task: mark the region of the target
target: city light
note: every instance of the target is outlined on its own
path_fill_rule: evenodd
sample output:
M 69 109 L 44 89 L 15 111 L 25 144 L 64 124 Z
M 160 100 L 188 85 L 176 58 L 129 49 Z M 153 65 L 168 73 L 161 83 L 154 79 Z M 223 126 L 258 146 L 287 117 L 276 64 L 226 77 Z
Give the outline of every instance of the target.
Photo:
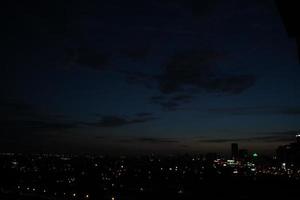
M 278 178 L 278 180 L 287 178 L 294 181 L 300 180 L 300 167 L 297 160 L 284 160 L 288 155 L 292 158 L 298 158 L 292 154 L 297 151 L 299 143 L 295 142 L 284 146 L 279 147 L 275 158 L 273 156 L 265 160 L 262 155 L 258 161 L 258 153 L 251 153 L 249 157 L 242 157 L 240 153 L 235 159 L 218 154 L 196 155 L 189 157 L 185 155 L 171 156 L 151 156 L 151 158 L 135 156 L 129 158 L 92 156 L 68 156 L 68 159 L 59 159 L 67 156 L 58 154 L 36 155 L 27 156 L 20 155 L 16 157 L 14 154 L 0 154 L 0 162 L 5 163 L 2 167 L 3 170 L 7 170 L 9 174 L 12 169 L 20 172 L 20 178 L 14 187 L 20 194 L 37 195 L 41 193 L 46 196 L 55 196 L 64 200 L 71 196 L 74 199 L 80 198 L 89 199 L 93 196 L 98 196 L 101 191 L 105 194 L 119 194 L 123 192 L 122 196 L 131 195 L 146 195 L 150 192 L 157 192 L 163 190 L 167 191 L 172 194 L 184 196 L 194 192 L 187 183 L 192 182 L 203 186 L 212 176 L 215 181 L 226 181 L 238 179 L 241 180 L 246 180 L 250 178 L 254 181 L 269 177 Z M 89 186 L 85 192 L 77 190 L 78 185 L 82 180 L 86 184 L 92 183 L 102 185 L 104 190 L 98 191 L 89 190 Z M 13 165 L 12 160 L 19 163 L 17 165 Z M 95 163 L 103 163 L 95 168 Z M 110 199 L 114 200 L 117 198 L 113 195 Z M 124 164 L 120 165 L 119 163 L 126 163 L 126 168 Z M 25 177 L 31 177 L 30 181 Z M 136 182 L 140 184 L 137 188 Z M 68 187 L 61 187 L 68 184 Z M 9 177 L 14 177 L 11 173 Z

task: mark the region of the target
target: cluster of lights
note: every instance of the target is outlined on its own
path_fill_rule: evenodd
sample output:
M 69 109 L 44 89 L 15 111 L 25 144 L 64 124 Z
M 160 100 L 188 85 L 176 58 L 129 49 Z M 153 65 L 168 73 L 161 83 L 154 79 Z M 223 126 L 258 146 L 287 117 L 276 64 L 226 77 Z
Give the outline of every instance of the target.
M 270 175 L 294 177 L 300 177 L 300 171 L 289 163 L 282 163 L 277 166 L 262 166 L 258 165 L 258 154 L 251 154 L 253 159 L 245 160 L 221 159 L 216 159 L 212 162 L 196 156 L 188 159 L 188 162 L 181 162 L 183 161 L 174 159 L 170 163 L 169 160 L 161 160 L 154 157 L 150 158 L 140 166 L 136 167 L 132 167 L 129 162 L 123 159 L 111 160 L 108 161 L 91 158 L 94 159 L 90 163 L 90 168 L 96 172 L 96 178 L 102 186 L 104 193 L 109 196 L 113 200 L 118 199 L 115 194 L 121 193 L 128 188 L 132 191 L 139 192 L 145 194 L 152 189 L 151 183 L 158 180 L 165 180 L 169 183 L 173 182 L 174 178 L 176 179 L 180 178 L 184 179 L 192 176 L 200 180 L 206 180 L 206 169 L 212 170 L 216 175 L 221 177 L 227 173 L 232 177 L 249 176 L 256 178 L 260 175 Z M 31 193 L 47 195 L 75 199 L 89 199 L 91 192 L 85 191 L 88 193 L 78 193 L 74 188 L 81 178 L 90 174 L 87 168 L 76 168 L 72 161 L 72 157 L 60 156 L 58 165 L 54 162 L 47 163 L 47 169 L 43 169 L 50 174 L 57 175 L 54 179 L 57 188 L 61 185 L 68 185 L 71 189 L 61 192 L 55 188 L 49 188 L 46 184 L 42 187 L 37 184 L 33 186 L 25 181 L 20 181 L 17 187 L 19 192 L 26 193 Z M 42 177 L 39 173 L 41 172 L 39 165 L 26 165 L 14 158 L 9 162 L 9 166 L 14 167 L 22 173 L 37 174 Z M 180 195 L 188 192 L 182 188 L 187 189 L 182 183 L 176 183 L 172 189 L 172 193 Z M 146 182 L 141 182 L 133 186 L 128 183 L 122 181 L 132 177 Z M 40 154 L 39 157 L 29 160 L 45 159 Z M 38 181 L 44 179 L 36 177 Z M 19 169 L 27 169 L 22 171 Z

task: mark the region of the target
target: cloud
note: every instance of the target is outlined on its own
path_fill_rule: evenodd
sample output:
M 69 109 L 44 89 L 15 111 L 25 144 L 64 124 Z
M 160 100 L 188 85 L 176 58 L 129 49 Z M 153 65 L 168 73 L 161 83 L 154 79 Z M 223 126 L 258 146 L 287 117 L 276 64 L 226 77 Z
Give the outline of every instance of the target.
M 150 97 L 150 102 L 154 104 L 159 104 L 161 106 L 162 110 L 167 111 L 173 111 L 177 110 L 180 105 L 176 100 L 172 100 L 172 98 L 170 98 L 167 96 L 160 95 L 158 96 L 154 96 Z
M 191 95 L 184 94 L 180 94 L 178 95 L 177 95 L 171 98 L 173 101 L 180 102 L 188 102 L 194 97 Z
M 150 102 L 155 104 L 159 104 L 164 111 L 174 111 L 180 109 L 182 105 L 190 102 L 194 97 L 194 96 L 186 94 L 179 94 L 174 96 L 166 95 L 159 95 L 150 97 Z
M 210 143 L 224 143 L 241 142 L 256 142 L 254 143 L 261 142 L 265 142 L 269 143 L 276 142 L 290 142 L 294 139 L 293 138 L 289 136 L 283 137 L 285 136 L 261 136 L 263 137 L 258 137 L 240 138 L 225 138 L 215 139 L 199 140 L 199 142 Z
M 249 137 L 239 138 L 216 138 L 202 139 L 198 140 L 198 142 L 209 143 L 223 143 L 242 142 L 253 142 L 258 143 L 263 142 L 267 143 L 282 142 L 292 142 L 297 132 L 298 131 L 293 131 L 288 130 L 288 131 L 271 132 L 273 131 L 268 132 L 258 133 L 262 135 L 262 136 Z
M 159 102 L 166 99 L 166 97 L 162 95 L 156 95 L 158 96 L 154 96 L 150 97 L 150 100 L 154 102 Z
M 122 69 L 121 73 L 124 74 L 126 79 L 129 84 L 133 84 L 142 85 L 147 88 L 151 89 L 156 88 L 157 76 L 158 75 L 154 75 L 141 72 L 135 72 L 123 70 Z
M 83 123 L 86 125 L 91 126 L 108 128 L 109 127 L 119 127 L 127 125 L 141 123 L 145 123 L 157 119 L 148 115 L 143 115 L 141 116 L 136 116 L 132 118 L 117 116 L 103 116 L 99 121 L 90 123 Z
M 165 110 L 175 110 L 179 107 L 191 101 L 199 94 L 204 92 L 207 93 L 216 93 L 230 95 L 237 95 L 245 91 L 254 85 L 257 78 L 250 74 L 223 73 L 221 69 L 217 67 L 217 63 L 226 55 L 211 51 L 205 51 L 191 50 L 189 51 L 177 53 L 170 57 L 166 63 L 162 64 L 161 69 L 159 74 L 149 74 L 142 72 L 124 72 L 129 83 L 134 84 L 138 84 L 146 86 L 147 88 L 156 89 L 160 92 L 160 95 L 150 97 L 150 102 L 153 103 L 158 104 Z
M 277 135 L 286 136 L 293 136 L 293 137 L 299 132 L 296 130 L 287 130 L 283 131 L 276 131 L 262 132 L 258 134 L 265 135 L 272 135 L 279 136 Z
M 118 141 L 125 143 L 130 143 L 134 142 L 143 143 L 158 144 L 173 143 L 179 143 L 179 140 L 177 140 L 173 138 L 167 138 L 151 137 L 142 137 L 138 138 L 134 137 L 133 138 L 129 138 L 120 140 Z
M 14 99 L 0 99 L 0 110 L 2 114 L 0 117 L 8 118 L 10 116 L 23 115 L 28 115 L 30 112 L 30 115 L 34 115 L 35 111 L 36 112 L 32 106 L 21 101 Z
M 163 101 L 165 102 L 161 102 L 160 105 L 161 106 L 163 110 L 168 111 L 174 111 L 178 109 L 180 105 L 181 104 L 176 103 L 178 102 L 172 101 Z
M 97 49 L 93 48 L 84 48 L 80 48 L 67 49 L 66 52 L 66 64 L 69 65 L 77 65 L 85 67 L 89 67 L 94 69 L 101 70 L 107 69 L 110 65 L 110 56 L 106 53 Z
M 4 99 L 0 99 L 0 112 L 1 110 L 0 119 L 2 121 L 12 120 L 23 119 L 31 119 L 42 118 L 44 119 L 48 117 L 46 115 L 42 115 L 31 105 L 19 100 L 8 98 L 2 98 Z
M 179 143 L 179 141 L 171 138 L 162 138 L 146 137 L 141 137 L 143 138 L 138 138 L 137 141 L 147 143 L 156 143 L 154 144 L 161 143 Z
M 36 140 L 46 136 L 50 136 L 50 133 L 56 133 L 60 132 L 63 133 L 67 130 L 79 127 L 80 123 L 67 119 L 66 116 L 55 114 L 51 114 L 42 112 L 38 109 L 31 105 L 21 101 L 13 99 L 2 99 L 0 102 L 0 109 L 1 113 L 0 118 L 0 127 L 1 139 L 6 140 L 29 140 L 36 141 Z
M 252 107 L 237 107 L 221 108 L 217 108 L 209 109 L 208 111 L 210 112 L 223 114 L 242 115 L 250 115 L 255 114 L 255 115 L 259 114 L 266 115 L 289 115 L 293 116 L 296 115 L 300 115 L 300 108 L 298 107 L 286 106 L 254 106 Z
M 288 108 L 284 108 L 276 110 L 274 110 L 273 114 L 274 112 L 274 114 L 276 113 L 286 115 L 300 115 L 300 107 L 290 107 Z
M 197 89 L 201 91 L 210 92 L 215 92 L 231 94 L 238 94 L 251 87 L 255 82 L 255 77 L 251 75 L 240 75 L 224 74 L 216 68 L 215 62 L 223 56 L 213 52 L 202 52 L 192 51 L 189 52 L 177 54 L 171 57 L 168 63 L 163 67 L 162 72 L 158 79 L 158 83 L 160 91 L 164 94 L 176 93 L 177 92 L 188 91 L 191 89 Z
M 139 117 L 148 117 L 153 115 L 153 113 L 146 112 L 143 112 L 135 114 Z
M 229 76 L 222 77 L 220 78 L 216 78 L 211 80 L 203 87 L 206 91 L 211 92 L 217 92 L 231 94 L 239 94 L 251 87 L 255 84 L 256 78 L 252 75 L 231 75 Z
M 1 123 L 1 129 L 9 132 L 13 131 L 18 131 L 23 132 L 21 131 L 32 132 L 40 132 L 57 131 L 69 129 L 78 127 L 78 123 L 63 122 L 52 120 L 54 121 L 36 120 L 28 120 L 22 119 L 18 120 L 16 119 L 14 120 L 10 119 L 8 120 L 1 120 L 0 125 Z

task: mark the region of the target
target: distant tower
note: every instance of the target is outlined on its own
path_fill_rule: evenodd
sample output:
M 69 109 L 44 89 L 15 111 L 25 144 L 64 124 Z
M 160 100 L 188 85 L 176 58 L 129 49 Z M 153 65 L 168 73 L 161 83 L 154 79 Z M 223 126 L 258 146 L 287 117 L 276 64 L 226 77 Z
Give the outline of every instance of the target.
M 298 144 L 300 144 L 300 134 L 299 132 L 296 136 L 297 145 Z
M 236 143 L 232 143 L 231 146 L 232 157 L 233 159 L 237 159 L 238 157 L 238 153 L 239 149 L 238 148 L 238 144 Z

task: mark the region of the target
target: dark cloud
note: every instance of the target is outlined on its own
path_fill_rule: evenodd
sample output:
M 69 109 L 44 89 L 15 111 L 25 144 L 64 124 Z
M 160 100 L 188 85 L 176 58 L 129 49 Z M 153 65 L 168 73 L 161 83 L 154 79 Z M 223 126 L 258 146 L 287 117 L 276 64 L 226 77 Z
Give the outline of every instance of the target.
M 173 101 L 182 102 L 188 102 L 194 97 L 192 95 L 180 94 L 178 95 L 177 95 L 173 97 L 172 98 Z
M 2 131 L 9 132 L 13 132 L 17 133 L 17 131 L 24 132 L 32 132 L 30 133 L 36 132 L 40 132 L 57 131 L 69 129 L 78 127 L 78 123 L 63 122 L 52 120 L 54 121 L 36 120 L 24 120 L 26 119 L 20 120 L 16 120 L 18 119 L 13 120 L 9 119 L 11 120 L 1 120 L 1 123 L 0 121 Z
M 143 112 L 135 114 L 139 117 L 148 117 L 153 115 L 153 113 L 146 112 Z
M 150 97 L 150 100 L 154 102 L 159 102 L 166 99 L 166 97 L 162 95 L 156 95 L 158 96 L 154 96 Z
M 258 134 L 265 135 L 272 135 L 279 136 L 277 135 L 288 136 L 293 136 L 293 137 L 299 132 L 296 130 L 288 130 L 284 131 L 278 131 L 262 132 Z
M 251 87 L 255 84 L 256 78 L 252 75 L 233 75 L 235 76 L 230 75 L 232 76 L 227 76 L 210 80 L 207 84 L 208 85 L 204 85 L 204 89 L 209 92 L 217 92 L 231 94 L 239 94 Z
M 179 108 L 180 104 L 174 101 L 163 101 L 165 102 L 161 102 L 160 105 L 161 106 L 163 110 L 168 111 L 175 111 Z
M 130 123 L 127 119 L 117 116 L 106 116 L 102 117 L 100 121 L 93 123 L 88 124 L 91 125 L 99 127 L 115 127 L 122 126 L 127 124 L 131 124 Z
M 161 95 L 150 97 L 150 102 L 153 103 L 158 104 L 165 110 L 175 110 L 179 107 L 191 101 L 195 95 L 202 92 L 211 93 L 219 93 L 223 94 L 236 95 L 241 93 L 254 85 L 257 79 L 253 75 L 247 74 L 226 74 L 222 72 L 222 70 L 217 67 L 217 64 L 224 55 L 211 51 L 200 51 L 190 50 L 192 51 L 174 54 L 166 63 L 161 66 L 161 74 L 149 74 L 141 72 L 125 72 L 129 83 L 140 84 L 153 89 L 157 89 L 160 91 Z
M 0 102 L 0 109 L 1 113 L 0 118 L 2 124 L 8 123 L 9 124 L 15 121 L 22 120 L 24 121 L 41 119 L 45 120 L 49 118 L 49 116 L 44 114 L 42 114 L 35 108 L 31 105 L 19 100 L 13 99 L 1 99 Z
M 21 115 L 30 113 L 32 116 L 35 112 L 34 109 L 31 105 L 27 104 L 22 101 L 14 99 L 0 99 L 0 110 L 2 114 L 1 117 L 3 117 L 7 118 L 9 114 L 10 115 L 14 116 L 18 114 Z
M 282 114 L 287 115 L 300 115 L 300 107 L 291 107 L 289 108 L 284 109 L 286 108 L 284 108 L 277 111 L 274 111 L 274 113 Z
M 270 132 L 266 132 L 260 133 L 262 136 L 249 137 L 241 138 L 220 138 L 206 139 L 202 139 L 198 140 L 198 142 L 209 143 L 222 143 L 241 142 L 252 142 L 256 143 L 260 142 L 264 143 L 281 142 L 292 142 L 295 138 L 296 133 L 297 135 L 297 131 L 291 131 L 287 130 L 289 131 Z
M 159 143 L 179 143 L 179 141 L 171 138 L 162 138 L 146 137 L 141 137 L 143 138 L 138 138 L 137 140 L 138 142 L 151 143 L 156 143 L 154 144 Z
M 0 130 L 1 138 L 5 140 L 23 140 L 36 141 L 41 138 L 47 136 L 51 133 L 63 132 L 70 129 L 78 128 L 80 123 L 70 120 L 66 119 L 66 116 L 58 114 L 52 114 L 41 112 L 39 109 L 35 108 L 31 105 L 18 100 L 13 99 L 5 100 L 2 99 L 0 102 L 0 109 L 1 113 L 0 118 Z
M 165 66 L 163 66 L 163 72 L 158 79 L 159 87 L 160 91 L 164 94 L 168 94 L 183 91 L 189 91 L 189 89 L 199 89 L 203 91 L 210 92 L 217 92 L 231 94 L 237 94 L 242 92 L 252 86 L 255 82 L 255 77 L 251 75 L 232 75 L 224 74 L 216 68 L 215 62 L 223 56 L 213 52 L 197 52 L 193 51 L 185 53 L 178 54 L 173 56 Z
M 216 55 L 209 53 L 201 53 L 192 51 L 194 52 L 178 53 L 170 58 L 166 65 L 162 66 L 162 74 L 158 77 L 159 88 L 161 92 L 165 94 L 177 92 L 184 89 L 183 86 L 192 86 L 200 84 L 200 82 L 207 82 L 209 77 L 213 76 L 214 66 L 209 63 L 210 59 L 215 59 Z
M 156 104 L 160 105 L 163 111 L 173 111 L 177 110 L 180 105 L 180 102 L 178 102 L 167 96 L 160 95 L 158 96 L 154 96 L 150 97 L 150 103 Z
M 223 138 L 219 139 L 215 139 L 199 140 L 199 142 L 210 143 L 224 143 L 241 142 L 253 142 L 257 143 L 260 142 L 264 143 L 281 142 L 289 142 L 293 141 L 293 138 L 290 136 L 285 136 L 287 137 L 281 136 L 261 136 L 263 137 L 258 137 L 240 138 L 234 138 L 230 139 L 230 138 L 227 139 Z
M 156 87 L 157 75 L 153 75 L 141 72 L 123 71 L 119 71 L 124 74 L 128 83 L 131 84 L 136 84 L 145 86 L 147 88 L 152 89 Z
M 136 116 L 132 118 L 123 117 L 119 116 L 103 116 L 99 121 L 90 123 L 83 123 L 86 125 L 100 127 L 118 127 L 126 125 L 149 122 L 156 119 L 156 118 L 149 116 Z
M 156 104 L 160 105 L 164 111 L 174 111 L 179 109 L 182 105 L 191 101 L 194 97 L 195 96 L 184 94 L 177 94 L 179 95 L 172 96 L 166 95 L 162 95 L 154 96 L 150 97 L 150 102 Z
M 239 107 L 221 108 L 217 108 L 209 109 L 208 111 L 216 113 L 224 114 L 241 115 L 250 115 L 255 114 L 255 115 L 259 114 L 266 115 L 300 115 L 300 108 L 298 107 L 292 107 L 286 106 L 288 107 L 278 106 L 257 106 L 255 107 Z
M 119 139 L 116 141 L 123 143 L 131 143 L 135 144 L 137 143 L 154 144 L 173 144 L 180 143 L 180 141 L 174 138 L 169 138 L 151 137 L 128 137 L 130 138 L 125 138 Z
M 118 140 L 119 142 L 126 143 L 134 143 L 132 142 L 145 143 L 155 144 L 166 143 L 179 143 L 179 140 L 177 140 L 173 138 L 167 138 L 151 137 L 139 137 L 141 138 L 135 137 L 131 137 L 133 138 L 125 138 Z

